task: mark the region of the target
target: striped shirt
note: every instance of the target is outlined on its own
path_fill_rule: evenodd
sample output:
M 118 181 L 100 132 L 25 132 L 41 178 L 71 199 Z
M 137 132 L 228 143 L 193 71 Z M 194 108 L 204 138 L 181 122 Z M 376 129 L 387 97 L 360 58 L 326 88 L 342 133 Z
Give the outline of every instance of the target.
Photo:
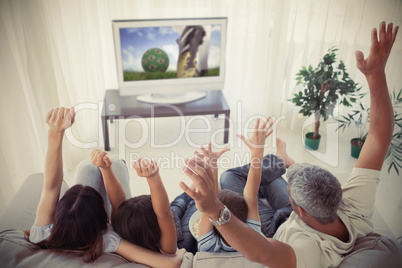
M 233 248 L 225 244 L 225 243 L 222 238 L 221 238 L 216 234 L 214 230 L 211 230 L 211 231 L 198 238 L 198 251 L 203 252 L 236 252 Z M 246 219 L 246 224 L 256 231 L 262 235 L 263 235 L 261 231 L 261 223 L 262 222 L 249 219 Z

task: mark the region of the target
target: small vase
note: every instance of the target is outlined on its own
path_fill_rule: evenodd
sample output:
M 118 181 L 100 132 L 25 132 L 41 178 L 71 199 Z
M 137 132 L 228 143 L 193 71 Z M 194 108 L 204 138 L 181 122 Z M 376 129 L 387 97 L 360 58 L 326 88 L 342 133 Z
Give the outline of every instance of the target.
M 318 139 L 312 139 L 307 136 L 311 136 L 315 133 L 313 132 L 308 132 L 305 136 L 305 147 L 310 150 L 317 150 L 319 146 L 321 137 L 321 135 L 320 134 Z

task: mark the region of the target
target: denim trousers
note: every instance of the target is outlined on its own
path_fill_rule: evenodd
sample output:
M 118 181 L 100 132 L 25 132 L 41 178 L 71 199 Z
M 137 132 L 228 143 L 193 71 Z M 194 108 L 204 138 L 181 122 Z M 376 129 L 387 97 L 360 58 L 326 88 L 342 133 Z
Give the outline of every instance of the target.
M 281 176 L 287 171 L 282 161 L 274 155 L 271 154 L 264 156 L 263 161 L 261 181 L 259 192 L 259 201 L 258 201 L 261 224 L 261 230 L 266 237 L 273 237 L 277 229 L 287 218 L 293 210 L 290 203 L 287 188 L 287 183 Z M 178 248 L 184 248 L 189 252 L 195 253 L 197 249 L 197 242 L 192 235 L 189 226 L 189 221 L 192 215 L 197 209 L 194 200 L 184 192 L 171 203 L 171 208 L 174 214 L 180 219 L 180 223 L 184 239 L 178 242 Z M 228 189 L 236 192 L 243 196 L 243 191 L 247 180 L 250 164 L 230 169 L 224 172 L 220 178 L 220 184 L 222 189 Z M 265 198 L 269 204 L 269 207 L 261 200 Z
M 193 236 L 190 230 L 189 223 L 191 217 L 197 209 L 194 200 L 187 194 L 184 192 L 176 197 L 171 203 L 171 210 L 174 215 L 179 219 L 182 236 L 177 242 L 178 248 L 185 248 L 187 252 L 191 252 L 195 254 L 197 250 L 197 242 Z
M 289 196 L 287 190 L 287 182 L 281 177 L 286 171 L 286 169 L 283 162 L 273 154 L 265 155 L 263 159 L 261 181 L 258 196 L 259 196 L 258 205 L 261 224 L 261 232 L 267 237 L 273 237 L 277 229 L 289 216 L 292 211 L 293 211 L 289 200 Z M 248 173 L 251 165 L 249 164 L 243 166 L 230 169 L 223 173 L 220 178 L 220 184 L 222 189 L 228 189 L 238 193 L 243 196 L 243 191 L 246 184 Z M 264 197 L 270 206 L 263 202 Z

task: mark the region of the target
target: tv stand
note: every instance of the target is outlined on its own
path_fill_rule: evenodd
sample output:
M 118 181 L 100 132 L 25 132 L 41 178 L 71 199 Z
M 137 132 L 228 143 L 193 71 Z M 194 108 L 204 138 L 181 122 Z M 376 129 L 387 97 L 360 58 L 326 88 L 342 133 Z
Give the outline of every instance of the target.
M 210 91 L 206 91 L 205 97 L 194 101 L 172 105 L 154 104 L 141 102 L 137 100 L 137 96 L 121 96 L 118 90 L 106 90 L 103 108 L 101 118 L 103 130 L 103 134 L 105 147 L 105 151 L 110 151 L 109 140 L 108 120 L 112 121 L 113 120 L 129 118 L 134 116 L 138 118 L 163 117 L 188 116 L 201 115 L 214 115 L 225 114 L 224 133 L 224 137 L 223 142 L 228 144 L 230 113 L 230 109 L 221 91 L 220 90 Z M 173 105 L 175 109 L 171 109 Z M 176 111 L 179 110 L 180 114 Z
M 141 102 L 159 104 L 178 104 L 185 103 L 197 100 L 205 97 L 207 93 L 200 91 L 191 91 L 191 92 L 172 94 L 155 94 L 139 95 L 137 96 L 137 100 Z

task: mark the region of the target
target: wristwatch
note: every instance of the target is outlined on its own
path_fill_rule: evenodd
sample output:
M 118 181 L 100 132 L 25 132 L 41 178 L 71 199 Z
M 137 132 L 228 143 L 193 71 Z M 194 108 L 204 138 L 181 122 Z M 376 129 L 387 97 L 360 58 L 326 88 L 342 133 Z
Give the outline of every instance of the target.
M 231 218 L 231 213 L 229 209 L 225 206 L 223 206 L 225 207 L 221 210 L 219 219 L 215 221 L 209 219 L 211 223 L 215 226 L 219 226 L 228 223 Z

